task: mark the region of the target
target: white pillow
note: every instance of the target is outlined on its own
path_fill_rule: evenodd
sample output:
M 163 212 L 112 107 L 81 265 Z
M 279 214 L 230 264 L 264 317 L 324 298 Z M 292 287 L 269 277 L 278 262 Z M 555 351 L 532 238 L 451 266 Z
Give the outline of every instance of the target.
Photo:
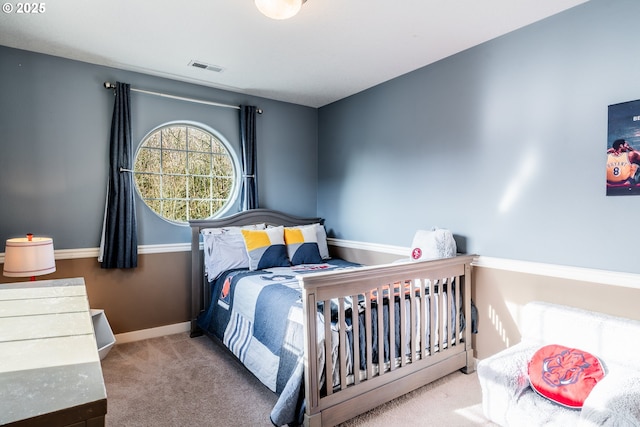
M 242 234 L 240 230 L 245 229 L 258 230 L 265 229 L 265 224 L 256 224 L 243 227 L 228 227 L 204 229 L 200 231 L 203 236 L 204 256 L 204 263 L 208 280 L 211 281 L 215 279 L 224 271 L 235 268 L 249 268 L 249 259 Z
M 315 223 L 316 229 L 316 237 L 321 258 L 324 260 L 329 259 L 330 257 L 328 248 L 326 231 L 323 225 L 319 223 Z
M 456 243 L 451 232 L 451 230 L 435 228 L 431 230 L 418 230 L 414 236 L 411 248 L 411 261 L 420 261 L 424 260 L 451 257 L 455 256 L 457 251 Z

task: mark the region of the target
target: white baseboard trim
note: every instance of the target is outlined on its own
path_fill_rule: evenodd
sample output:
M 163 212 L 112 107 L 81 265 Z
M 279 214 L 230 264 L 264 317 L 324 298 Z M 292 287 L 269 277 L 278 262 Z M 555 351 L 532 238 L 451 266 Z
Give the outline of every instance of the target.
M 184 322 L 181 323 L 146 329 L 118 334 L 115 334 L 116 344 L 120 344 L 137 341 L 185 332 L 190 332 L 191 322 Z

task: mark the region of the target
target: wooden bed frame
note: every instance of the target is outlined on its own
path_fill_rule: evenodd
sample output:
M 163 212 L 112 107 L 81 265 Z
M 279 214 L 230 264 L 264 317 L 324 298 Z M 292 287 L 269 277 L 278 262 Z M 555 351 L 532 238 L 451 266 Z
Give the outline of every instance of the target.
M 457 370 L 469 373 L 475 371 L 471 334 L 471 270 L 472 254 L 430 261 L 398 263 L 364 267 L 356 269 L 308 274 L 298 277 L 303 295 L 305 339 L 305 393 L 306 401 L 305 426 L 334 426 Z M 372 362 L 371 338 L 366 341 L 366 369 L 348 376 L 346 365 L 346 323 L 344 307 L 348 298 L 363 300 L 365 336 L 371 337 L 371 304 L 378 295 L 391 291 L 398 295 L 405 294 L 405 304 L 399 304 L 400 318 L 410 318 L 412 322 L 400 322 L 400 348 L 409 349 L 407 355 L 384 364 L 382 369 Z M 192 228 L 192 311 L 191 336 L 200 335 L 195 318 L 208 306 L 208 282 L 204 280 L 203 257 L 200 247 L 200 231 L 205 228 L 248 225 L 258 223 L 291 226 L 322 222 L 321 218 L 302 218 L 267 209 L 253 209 L 222 219 L 189 221 Z M 317 333 L 331 337 L 331 322 L 325 322 L 323 332 L 318 332 L 317 317 L 318 302 L 336 302 L 339 308 L 338 329 L 339 353 L 335 364 L 340 376 L 339 386 L 322 389 L 318 384 L 319 372 L 334 372 L 334 360 L 327 356 L 323 365 L 318 362 Z M 360 322 L 357 310 L 352 310 L 353 340 L 353 367 L 360 367 L 358 333 Z M 405 335 L 422 336 L 430 328 L 429 340 L 407 340 Z M 463 315 L 467 326 L 462 330 L 459 320 L 452 325 L 448 318 L 459 319 Z M 331 354 L 331 338 L 324 339 L 326 355 Z M 330 303 L 325 303 L 324 318 L 330 318 Z M 377 329 L 383 331 L 383 316 L 378 316 Z M 378 348 L 384 348 L 383 334 L 378 334 Z M 394 334 L 389 335 L 389 348 L 395 348 Z M 389 324 L 394 324 L 394 310 L 389 310 Z

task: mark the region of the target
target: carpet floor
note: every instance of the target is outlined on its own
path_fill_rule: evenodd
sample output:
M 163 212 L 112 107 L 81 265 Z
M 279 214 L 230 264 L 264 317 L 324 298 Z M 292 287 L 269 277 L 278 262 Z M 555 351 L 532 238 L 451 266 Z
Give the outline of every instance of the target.
M 263 385 L 223 348 L 206 337 L 191 338 L 185 333 L 122 344 L 116 344 L 102 362 L 108 401 L 107 427 L 255 426 L 271 426 L 269 415 L 277 397 Z M 480 388 L 476 373 L 468 375 L 456 372 L 346 422 L 341 427 L 375 426 L 493 426 L 482 414 Z

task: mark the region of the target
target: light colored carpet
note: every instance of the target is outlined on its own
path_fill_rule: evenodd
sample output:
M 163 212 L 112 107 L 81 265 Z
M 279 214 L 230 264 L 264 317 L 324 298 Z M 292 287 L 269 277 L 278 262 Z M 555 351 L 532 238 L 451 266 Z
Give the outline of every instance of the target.
M 481 392 L 476 372 L 468 375 L 457 371 L 372 410 L 342 424 L 341 427 L 375 427 L 408 426 L 460 427 L 471 426 L 496 426 L 492 422 L 488 421 L 482 413 L 481 400 Z
M 207 337 L 191 338 L 185 333 L 135 342 L 115 345 L 102 363 L 108 399 L 107 427 L 180 426 L 271 426 L 269 415 L 277 397 L 261 384 L 226 351 Z M 464 426 L 493 425 L 484 418 L 481 411 L 481 393 L 476 374 L 467 375 L 457 372 L 344 423 L 342 427 L 372 426 Z

